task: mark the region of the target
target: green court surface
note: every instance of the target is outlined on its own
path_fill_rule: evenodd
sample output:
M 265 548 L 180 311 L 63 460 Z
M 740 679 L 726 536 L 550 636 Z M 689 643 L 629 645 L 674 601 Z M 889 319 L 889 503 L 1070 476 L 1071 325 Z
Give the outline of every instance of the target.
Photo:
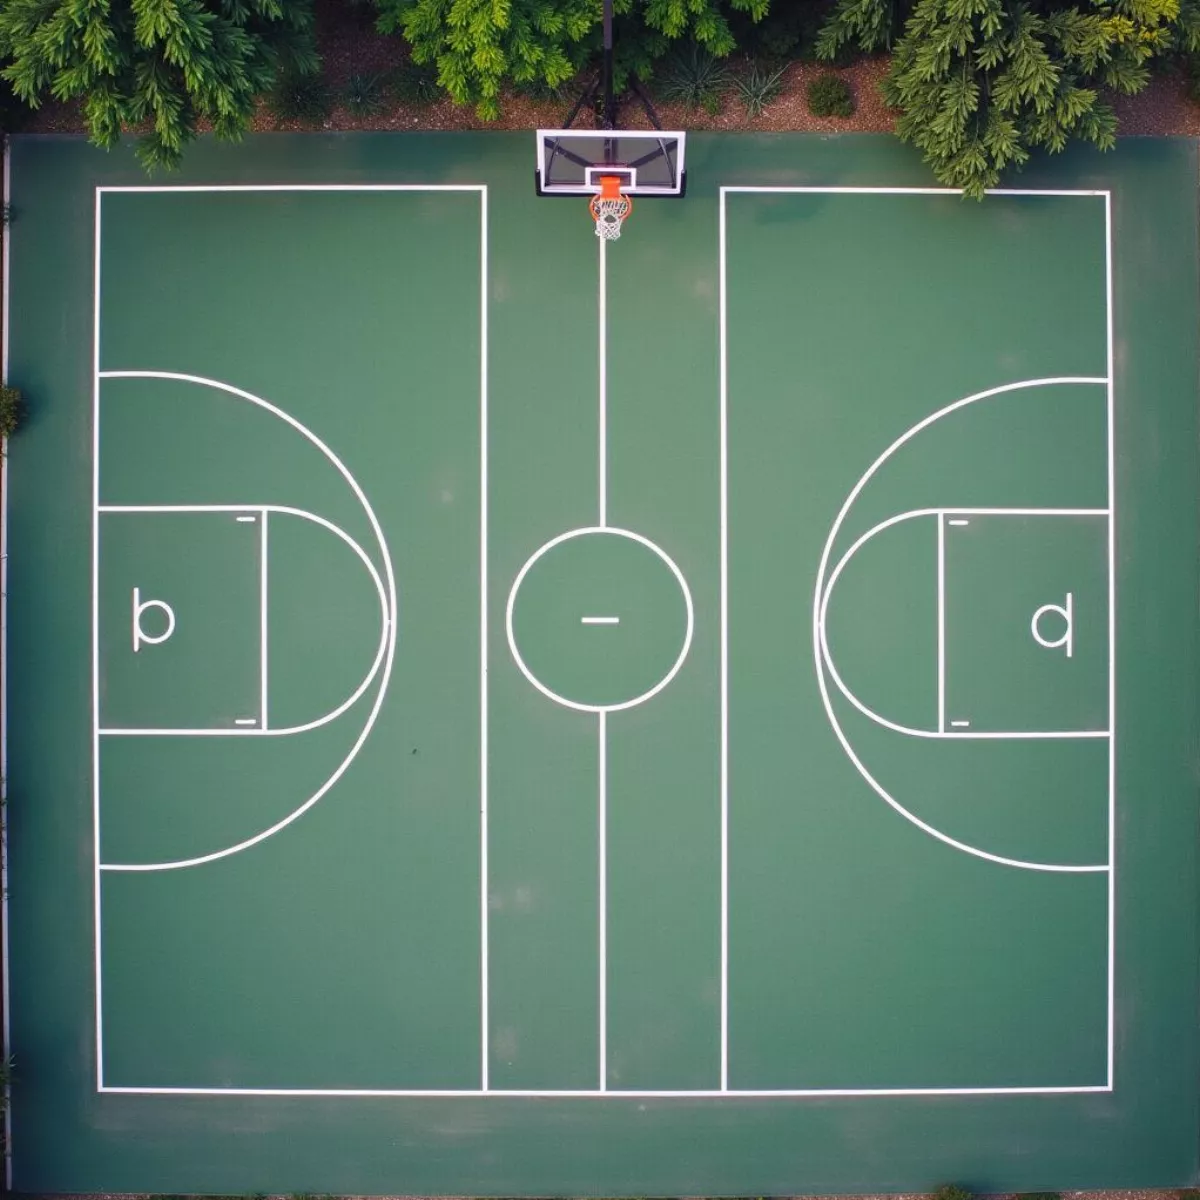
M 1108 157 L 1073 151 L 977 204 L 929 186 L 921 164 L 890 138 L 690 137 L 687 198 L 640 203 L 619 243 L 594 238 L 583 200 L 537 199 L 530 181 L 532 135 L 262 136 L 239 148 L 200 144 L 181 175 L 148 183 L 131 159 L 59 138 L 12 141 L 6 364 L 34 411 L 9 456 L 7 557 L 8 946 L 14 1184 L 19 1190 L 523 1195 L 749 1195 L 925 1189 L 949 1179 L 995 1191 L 1197 1184 L 1197 556 L 1197 144 L 1130 140 Z

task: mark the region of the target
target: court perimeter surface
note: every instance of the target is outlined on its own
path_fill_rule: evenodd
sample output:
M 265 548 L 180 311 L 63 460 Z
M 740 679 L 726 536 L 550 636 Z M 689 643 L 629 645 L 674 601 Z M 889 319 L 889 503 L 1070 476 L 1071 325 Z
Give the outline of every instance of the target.
M 148 182 L 131 160 L 67 140 L 15 139 L 10 155 L 7 371 L 33 406 L 7 471 L 9 944 L 14 1180 L 19 1190 L 663 1195 L 916 1190 L 953 1178 L 990 1191 L 1196 1182 L 1197 289 L 1195 143 L 1132 141 L 1109 157 L 1074 152 L 977 204 L 931 186 L 918 162 L 887 138 L 690 137 L 688 197 L 640 202 L 619 243 L 594 238 L 583 201 L 534 197 L 531 135 L 261 137 L 240 148 L 197 147 L 182 176 Z

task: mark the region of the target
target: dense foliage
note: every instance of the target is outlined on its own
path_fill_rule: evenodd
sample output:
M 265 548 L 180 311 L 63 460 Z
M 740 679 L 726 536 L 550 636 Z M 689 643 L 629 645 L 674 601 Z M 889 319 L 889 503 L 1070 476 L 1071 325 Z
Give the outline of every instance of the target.
M 1178 49 L 1194 51 L 1200 46 L 1200 9 L 1193 0 L 915 0 L 895 47 L 884 87 L 885 100 L 899 111 L 897 134 L 920 149 L 939 179 L 976 197 L 997 184 L 1004 169 L 1024 165 L 1035 147 L 1058 152 L 1074 137 L 1108 150 L 1114 143 L 1118 121 L 1100 89 L 1133 95 L 1148 84 L 1152 62 Z M 889 44 L 899 15 L 895 0 L 841 0 L 822 34 L 819 51 L 830 58 L 849 41 L 873 50 Z
M 311 0 L 4 0 L 0 7 L 0 55 L 10 61 L 2 73 L 18 97 L 35 107 L 48 95 L 61 100 L 80 99 L 93 141 L 108 148 L 127 126 L 139 130 L 138 154 L 148 167 L 173 166 L 203 120 L 222 138 L 237 138 L 245 129 L 259 96 L 273 86 L 280 71 L 313 72 L 318 64 L 312 37 Z
M 752 118 L 779 92 L 785 59 L 814 52 L 829 61 L 853 52 L 892 51 L 884 98 L 898 111 L 897 132 L 921 151 L 940 181 L 977 196 L 1038 150 L 1059 151 L 1073 138 L 1111 147 L 1117 120 L 1105 95 L 1140 91 L 1154 67 L 1182 57 L 1190 66 L 1193 94 L 1200 95 L 1200 0 L 646 0 L 615 0 L 619 87 L 633 73 L 654 81 L 661 98 L 711 111 L 735 90 Z M 228 139 L 241 135 L 261 98 L 279 119 L 319 121 L 337 98 L 318 75 L 311 0 L 0 0 L 0 133 L 14 131 L 45 98 L 78 99 L 94 142 L 111 147 L 126 129 L 138 133 L 138 153 L 148 167 L 176 165 L 186 144 L 203 126 Z M 503 90 L 511 86 L 544 96 L 559 94 L 597 60 L 603 0 L 328 0 L 335 21 L 338 3 L 408 41 L 397 72 L 353 75 L 340 100 L 362 118 L 384 110 L 389 93 L 414 102 L 430 100 L 438 88 L 486 118 L 498 116 Z M 725 61 L 735 49 L 746 56 L 732 72 Z
M 439 82 L 458 103 L 473 103 L 482 118 L 497 116 L 501 88 L 505 83 L 556 88 L 570 80 L 597 51 L 602 12 L 601 0 L 378 0 L 380 30 L 404 33 L 417 64 L 436 64 Z M 721 58 L 736 48 L 729 17 L 737 11 L 757 20 L 766 13 L 770 0 L 615 0 L 622 73 L 631 69 L 647 75 L 653 62 L 678 39 L 689 39 L 707 53 Z

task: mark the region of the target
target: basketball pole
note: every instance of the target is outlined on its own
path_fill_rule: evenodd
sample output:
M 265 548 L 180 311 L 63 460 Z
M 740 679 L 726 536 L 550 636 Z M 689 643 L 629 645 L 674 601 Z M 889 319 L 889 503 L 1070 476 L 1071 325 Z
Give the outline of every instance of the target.
M 602 0 L 602 21 L 603 43 L 601 70 L 592 76 L 562 123 L 562 129 L 570 129 L 580 112 L 585 106 L 592 104 L 598 92 L 600 93 L 599 127 L 605 131 L 617 129 L 617 101 L 614 92 L 614 69 L 613 0 Z M 658 115 L 636 76 L 631 72 L 628 77 L 628 87 L 639 102 L 653 128 L 662 129 Z
M 614 71 L 613 66 L 613 0 L 603 0 L 603 53 L 602 68 L 603 104 L 602 121 L 604 130 L 615 129 Z

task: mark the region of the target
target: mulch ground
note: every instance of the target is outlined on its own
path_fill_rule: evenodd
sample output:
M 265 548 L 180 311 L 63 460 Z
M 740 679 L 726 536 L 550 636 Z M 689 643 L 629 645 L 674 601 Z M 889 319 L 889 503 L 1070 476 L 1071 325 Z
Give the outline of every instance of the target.
M 406 64 L 404 44 L 400 37 L 376 33 L 372 23 L 373 6 L 352 6 L 333 0 L 317 0 L 318 38 L 325 76 L 336 102 L 327 118 L 318 124 L 277 119 L 263 103 L 252 126 L 258 132 L 322 129 L 339 131 L 516 130 L 560 127 L 575 93 L 564 88 L 563 98 L 539 99 L 512 92 L 503 98 L 501 116 L 494 122 L 482 122 L 470 107 L 457 106 L 446 97 L 428 102 L 403 101 L 389 91 L 383 110 L 370 116 L 356 116 L 339 100 L 353 75 L 389 77 Z M 878 86 L 888 66 L 887 56 L 868 57 L 839 69 L 800 60 L 787 66 L 780 94 L 757 117 L 750 117 L 741 101 L 727 94 L 715 113 L 655 102 L 663 128 L 757 132 L 790 131 L 827 133 L 848 132 L 891 132 L 895 116 L 882 100 Z M 1170 74 L 1157 78 L 1147 89 L 1135 97 L 1111 97 L 1123 135 L 1200 135 L 1200 106 L 1188 99 L 1182 77 Z M 843 118 L 819 118 L 807 111 L 806 84 L 816 76 L 830 73 L 840 76 L 849 84 L 856 106 L 853 115 Z M 35 117 L 32 132 L 84 133 L 79 104 L 46 104 Z M 647 121 L 635 101 L 623 108 L 622 119 L 630 127 L 647 127 Z

